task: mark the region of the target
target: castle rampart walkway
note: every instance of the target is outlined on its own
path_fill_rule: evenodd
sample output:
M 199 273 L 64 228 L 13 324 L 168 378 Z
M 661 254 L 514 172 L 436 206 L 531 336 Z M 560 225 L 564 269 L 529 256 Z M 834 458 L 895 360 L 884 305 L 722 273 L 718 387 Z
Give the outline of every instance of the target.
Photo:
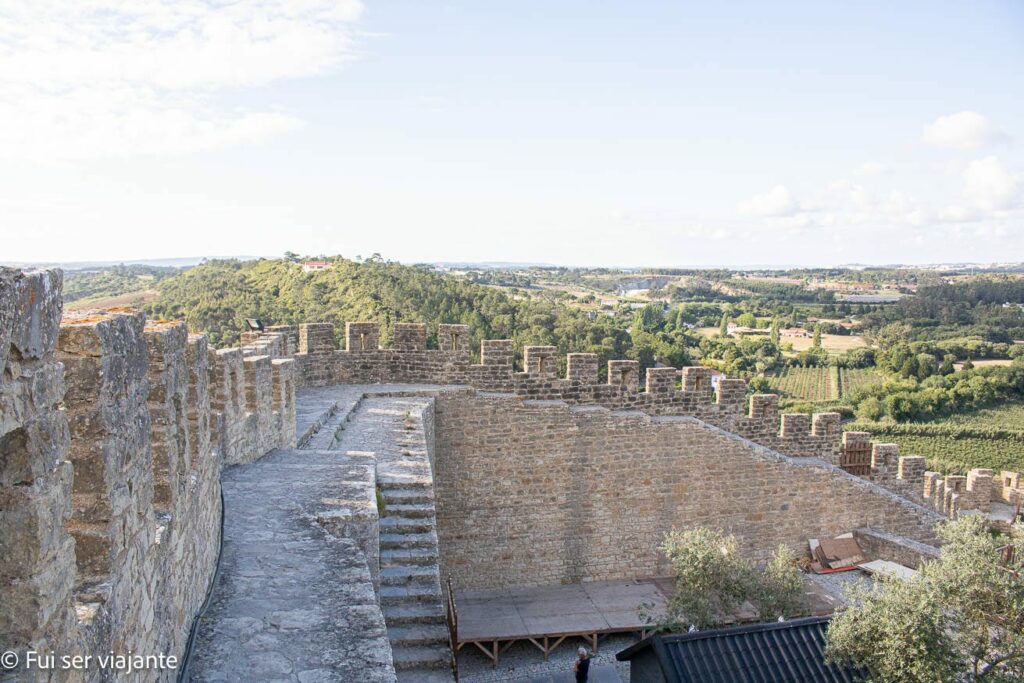
M 412 385 L 379 385 L 370 387 L 346 386 L 301 391 L 296 408 L 299 449 L 275 451 L 256 462 L 227 468 L 222 476 L 225 502 L 224 544 L 219 575 L 209 607 L 201 619 L 187 677 L 195 681 L 396 681 L 392 651 L 378 596 L 397 593 L 388 576 L 378 577 L 368 569 L 368 554 L 375 566 L 378 544 L 374 483 L 376 475 L 408 485 L 431 475 L 423 448 L 413 463 L 404 426 L 410 411 L 429 399 L 406 397 L 410 394 L 442 388 Z M 383 396 L 363 398 L 369 392 Z

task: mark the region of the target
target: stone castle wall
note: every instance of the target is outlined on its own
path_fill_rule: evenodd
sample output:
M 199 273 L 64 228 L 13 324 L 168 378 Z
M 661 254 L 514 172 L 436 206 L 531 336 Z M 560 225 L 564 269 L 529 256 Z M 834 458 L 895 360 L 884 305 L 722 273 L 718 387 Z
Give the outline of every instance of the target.
M 181 656 L 195 615 L 203 601 L 217 557 L 220 519 L 220 471 L 224 464 L 253 460 L 273 448 L 294 446 L 294 360 L 246 355 L 239 349 L 212 351 L 203 335 L 188 335 L 182 322 L 150 321 L 130 308 L 62 315 L 60 271 L 23 272 L 0 268 L 0 606 L 0 650 L 54 652 L 59 655 L 108 653 Z M 141 672 L 136 680 L 172 680 L 175 670 Z M 113 676 L 94 667 L 80 677 L 98 681 Z M 75 679 L 64 670 L 50 674 L 57 680 Z M 26 675 L 30 679 L 48 677 L 37 670 Z
M 558 360 L 554 346 L 527 346 L 524 350 L 522 373 L 515 370 L 512 340 L 482 340 L 479 363 L 472 363 L 468 348 L 469 328 L 465 325 L 438 325 L 439 349 L 426 349 L 427 331 L 426 324 L 396 323 L 393 349 L 379 349 L 379 324 L 366 322 L 346 323 L 346 350 L 335 349 L 335 326 L 326 322 L 268 328 L 268 333 L 247 335 L 245 349 L 289 348 L 294 338 L 296 384 L 302 388 L 343 384 L 396 383 L 466 385 L 485 391 L 509 393 L 528 399 L 561 400 L 580 405 L 597 405 L 615 409 L 634 409 L 657 415 L 690 415 L 792 456 L 820 457 L 837 464 L 842 447 L 839 414 L 780 414 L 778 396 L 769 393 L 748 397 L 745 380 L 723 378 L 713 390 L 710 368 L 648 368 L 642 390 L 639 362 L 628 360 L 609 360 L 606 383 L 599 383 L 597 354 L 573 353 L 566 355 L 566 377 L 558 378 Z
M 657 547 L 671 528 L 704 525 L 735 533 L 750 556 L 765 557 L 781 542 L 802 550 L 808 539 L 869 527 L 925 543 L 935 543 L 932 526 L 943 517 L 887 490 L 816 459 L 788 457 L 690 417 L 664 416 L 547 401 L 521 401 L 509 396 L 442 394 L 436 400 L 435 488 L 442 563 L 461 589 L 642 577 L 670 573 Z

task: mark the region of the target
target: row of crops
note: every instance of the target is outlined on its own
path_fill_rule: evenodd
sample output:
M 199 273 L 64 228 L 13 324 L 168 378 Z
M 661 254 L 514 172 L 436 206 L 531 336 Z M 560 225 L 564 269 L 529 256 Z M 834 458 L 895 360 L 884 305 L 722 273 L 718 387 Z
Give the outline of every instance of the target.
M 829 401 L 847 397 L 858 390 L 883 381 L 883 375 L 874 369 L 851 369 L 831 367 L 787 367 L 769 379 L 772 389 L 785 397 L 809 401 Z
M 871 368 L 835 368 L 839 376 L 840 398 L 845 398 L 861 390 L 880 383 L 884 382 L 884 375 L 880 372 Z
M 825 367 L 811 367 L 807 368 L 793 367 L 786 367 L 776 375 L 769 378 L 770 385 L 774 391 L 784 396 L 809 401 L 825 401 L 832 400 L 837 397 L 835 382 L 832 376 L 835 368 Z
M 899 445 L 901 454 L 926 456 L 931 468 L 943 472 L 965 473 L 972 468 L 990 468 L 998 472 L 1002 470 L 1024 471 L 1024 430 L 979 426 L 975 427 L 952 424 L 923 424 L 919 423 L 899 424 L 860 422 L 843 426 L 848 431 L 870 431 L 876 440 L 890 441 Z

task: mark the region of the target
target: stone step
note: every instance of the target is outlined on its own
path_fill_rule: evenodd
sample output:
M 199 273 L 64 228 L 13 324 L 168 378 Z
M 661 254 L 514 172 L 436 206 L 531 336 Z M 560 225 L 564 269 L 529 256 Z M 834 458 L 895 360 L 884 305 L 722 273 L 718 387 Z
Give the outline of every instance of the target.
M 426 584 L 439 585 L 439 571 L 436 564 L 430 565 L 411 565 L 382 567 L 380 574 L 380 580 L 382 585 Z
M 436 644 L 447 645 L 449 641 L 449 635 L 447 626 L 443 624 L 419 624 L 408 626 L 395 626 L 387 629 L 388 637 L 393 647 L 402 646 L 432 645 Z
M 412 603 L 435 603 L 440 605 L 443 599 L 439 585 L 415 584 L 405 585 L 382 585 L 379 592 L 380 603 L 394 605 Z
M 393 660 L 396 669 L 426 668 L 433 669 L 441 669 L 450 666 L 451 658 L 447 647 L 410 646 L 393 647 Z
M 436 548 L 400 548 L 386 549 L 382 547 L 379 554 L 381 568 L 390 567 L 402 567 L 410 565 L 426 566 L 430 565 L 437 566 L 439 559 Z
M 426 503 L 422 502 L 411 503 L 394 501 L 390 496 L 385 497 L 386 516 L 393 516 L 413 518 L 433 518 L 435 515 L 435 510 L 433 502 Z
M 389 516 L 380 519 L 379 524 L 381 534 L 399 534 L 422 533 L 432 532 L 435 528 L 435 523 L 433 518 L 416 518 L 394 517 Z
M 411 548 L 432 548 L 436 549 L 438 542 L 436 533 L 432 532 L 426 533 L 381 533 L 379 537 L 379 546 L 381 550 L 388 549 Z
M 414 489 L 406 488 L 390 488 L 382 487 L 387 505 L 388 504 L 434 503 L 434 498 L 432 489 L 428 488 L 418 488 Z
M 431 495 L 433 494 L 431 478 L 413 474 L 390 474 L 385 475 L 378 479 L 378 483 L 385 495 L 392 490 L 410 490 L 429 491 Z
M 442 604 L 414 603 L 410 604 L 382 604 L 382 610 L 388 627 L 418 624 L 446 624 L 446 613 Z

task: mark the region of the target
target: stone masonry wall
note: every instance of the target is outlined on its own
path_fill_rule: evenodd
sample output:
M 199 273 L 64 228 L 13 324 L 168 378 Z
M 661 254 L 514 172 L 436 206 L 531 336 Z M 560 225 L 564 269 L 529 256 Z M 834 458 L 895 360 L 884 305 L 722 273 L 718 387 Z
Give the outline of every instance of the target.
M 0 650 L 54 652 L 58 655 L 101 654 L 181 655 L 195 615 L 204 598 L 218 556 L 220 515 L 220 474 L 223 463 L 253 460 L 272 448 L 295 446 L 294 360 L 210 349 L 203 335 L 188 335 L 181 321 L 151 321 L 131 308 L 61 314 L 61 271 L 23 272 L 0 268 L 0 624 Z M 177 672 L 167 669 L 136 673 L 132 680 L 172 680 Z M 25 672 L 25 680 L 73 680 L 66 672 L 47 673 L 37 670 Z M 94 667 L 79 676 L 86 680 L 112 680 L 115 674 Z M 275 352 L 280 342 L 265 347 Z
M 66 414 L 60 406 L 65 393 L 63 366 L 54 356 L 62 305 L 60 297 L 62 274 L 58 271 L 24 273 L 0 267 L 0 607 L 0 651 L 23 651 L 31 646 L 43 650 L 69 648 L 75 623 L 73 592 L 75 577 L 75 543 L 66 526 L 72 512 L 72 466 L 68 459 L 70 435 Z
M 930 544 L 936 541 L 931 528 L 942 516 L 818 459 L 787 457 L 688 416 L 652 416 L 636 411 L 612 411 L 596 406 L 570 406 L 562 402 L 524 401 L 505 395 L 439 395 L 436 404 L 435 492 L 443 568 L 461 589 L 629 578 L 666 574 L 669 570 L 657 548 L 665 532 L 674 527 L 707 525 L 737 534 L 748 554 L 764 558 L 779 542 L 801 549 L 808 539 L 869 527 Z
M 335 349 L 333 324 L 315 323 L 299 325 L 295 373 L 297 386 L 325 386 L 336 384 L 394 383 L 468 385 L 480 390 L 511 393 L 531 399 L 560 400 L 583 405 L 598 405 L 616 409 L 634 409 L 657 415 L 690 415 L 743 436 L 765 446 L 793 456 L 821 457 L 837 465 L 842 447 L 839 413 L 780 415 L 777 395 L 763 394 L 748 398 L 745 380 L 721 379 L 716 392 L 712 387 L 710 368 L 648 368 L 642 390 L 639 363 L 633 360 L 609 360 L 606 384 L 598 384 L 598 357 L 594 354 L 568 353 L 565 378 L 559 378 L 555 346 L 529 346 L 524 349 L 523 372 L 515 372 L 512 340 L 482 340 L 478 365 L 471 362 L 467 344 L 470 329 L 464 325 L 438 325 L 439 349 L 426 349 L 426 325 L 406 323 L 395 326 L 395 348 L 379 349 L 379 324 L 370 322 L 346 323 L 346 350 Z M 282 332 L 270 332 L 250 339 L 248 348 L 257 349 Z

